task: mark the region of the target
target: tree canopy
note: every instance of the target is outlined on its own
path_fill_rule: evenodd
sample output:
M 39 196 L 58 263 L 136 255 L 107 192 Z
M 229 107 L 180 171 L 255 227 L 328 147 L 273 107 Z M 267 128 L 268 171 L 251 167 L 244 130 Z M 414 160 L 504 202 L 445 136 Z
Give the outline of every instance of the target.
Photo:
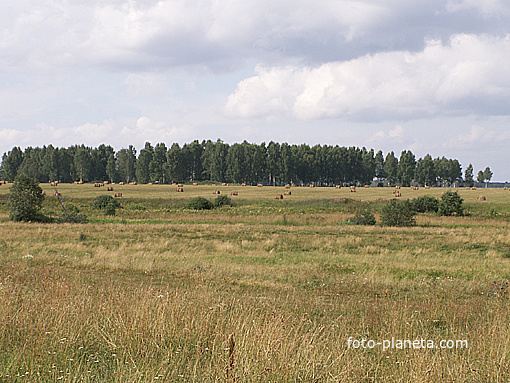
M 148 141 L 139 152 L 131 145 L 116 151 L 111 146 L 103 144 L 96 148 L 79 145 L 62 148 L 47 146 L 22 149 L 15 147 L 3 155 L 0 170 L 0 178 L 12 182 L 17 175 L 24 173 L 38 182 L 58 181 L 63 182 L 83 181 L 87 182 L 108 180 L 114 182 L 162 183 L 211 181 L 254 184 L 261 183 L 273 185 L 292 183 L 298 184 L 333 185 L 360 185 L 372 183 L 408 186 L 412 185 L 446 186 L 463 183 L 461 165 L 458 160 L 441 157 L 433 158 L 428 154 L 418 160 L 410 150 L 403 150 L 398 159 L 393 151 L 384 155 L 380 149 L 376 154 L 374 149 L 325 145 L 290 144 L 273 142 L 256 144 L 246 142 L 229 144 L 219 140 L 195 141 L 183 145 L 159 143 L 154 146 Z M 473 183 L 473 169 L 471 165 L 466 169 L 465 178 L 468 185 Z M 490 180 L 492 173 L 488 167 L 477 179 Z

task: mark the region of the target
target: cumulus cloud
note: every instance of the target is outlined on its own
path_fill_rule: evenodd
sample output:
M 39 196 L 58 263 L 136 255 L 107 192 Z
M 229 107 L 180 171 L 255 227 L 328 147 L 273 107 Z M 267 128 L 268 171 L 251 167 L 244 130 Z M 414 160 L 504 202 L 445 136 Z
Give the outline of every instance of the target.
M 500 104 L 502 100 L 508 101 L 510 97 L 510 74 L 506 69 L 506 64 L 510 59 L 510 37 L 479 36 L 462 34 L 454 36 L 446 43 L 434 40 L 428 42 L 424 50 L 416 53 L 397 51 L 363 56 L 354 60 L 326 63 L 314 68 L 300 68 L 294 67 L 272 68 L 257 67 L 256 76 L 240 81 L 235 92 L 229 96 L 226 106 L 227 113 L 245 117 L 262 117 L 273 115 L 302 119 L 345 117 L 364 119 L 368 116 L 380 119 L 392 119 L 460 113 L 485 113 L 480 107 L 493 101 Z
M 45 124 L 40 124 L 28 132 L 16 129 L 0 129 L 0 148 L 5 152 L 16 146 L 26 147 L 47 145 L 62 146 L 66 147 L 76 144 L 83 144 L 94 147 L 104 143 L 114 145 L 117 149 L 130 145 L 134 145 L 138 148 L 143 147 L 144 142 L 149 141 L 154 144 L 160 142 L 170 143 L 175 142 L 187 142 L 196 138 L 196 130 L 190 126 L 173 126 L 164 122 L 156 122 L 145 116 L 143 116 L 135 120 L 122 123 L 114 120 L 106 120 L 100 123 L 87 123 L 72 127 L 56 127 Z

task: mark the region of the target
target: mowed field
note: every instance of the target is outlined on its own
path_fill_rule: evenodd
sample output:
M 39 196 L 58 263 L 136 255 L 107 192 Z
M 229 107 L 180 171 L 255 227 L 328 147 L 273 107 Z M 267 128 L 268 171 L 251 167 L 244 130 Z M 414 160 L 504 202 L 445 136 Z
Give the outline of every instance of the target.
M 418 214 L 416 228 L 347 225 L 346 221 L 359 206 L 370 206 L 376 214 L 393 195 L 393 188 L 358 188 L 355 194 L 348 189 L 293 187 L 291 195 L 277 201 L 274 197 L 287 189 L 280 187 L 185 185 L 183 194 L 170 185 L 113 185 L 114 193 L 88 185 L 58 185 L 65 201 L 73 203 L 91 218 L 89 224 L 10 223 L 6 203 L 9 184 L 0 187 L 0 382 L 436 382 L 506 382 L 510 380 L 510 191 L 501 189 L 458 190 L 470 215 L 463 217 L 438 217 L 432 214 Z M 240 195 L 231 197 L 236 206 L 198 212 L 184 209 L 185 201 L 198 195 L 213 200 L 215 189 L 228 196 L 234 189 Z M 122 207 L 114 217 L 106 217 L 91 207 L 95 196 L 123 192 Z M 439 198 L 447 188 L 402 188 L 402 200 L 428 194 Z M 41 184 L 47 195 L 44 210 L 49 216 L 60 212 L 51 186 Z M 420 347 L 398 347 L 398 341 L 419 341 Z M 439 348 L 440 341 L 451 341 Z

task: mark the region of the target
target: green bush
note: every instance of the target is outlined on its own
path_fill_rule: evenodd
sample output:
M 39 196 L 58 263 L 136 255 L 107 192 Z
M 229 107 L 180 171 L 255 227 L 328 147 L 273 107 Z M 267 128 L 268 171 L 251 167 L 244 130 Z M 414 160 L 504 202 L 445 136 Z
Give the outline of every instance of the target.
M 436 198 L 431 196 L 425 195 L 413 199 L 410 201 L 415 211 L 419 213 L 433 212 L 437 212 L 438 210 L 439 204 L 439 200 Z
M 11 220 L 16 222 L 21 221 L 27 222 L 30 221 L 36 221 L 43 222 L 48 220 L 41 212 L 43 202 L 45 198 L 45 195 L 38 183 L 25 174 L 20 174 L 15 179 L 13 184 L 10 188 L 9 200 L 8 204 L 9 208 L 9 215 Z
M 109 195 L 101 195 L 97 197 L 96 197 L 92 206 L 96 209 L 100 210 L 104 209 L 110 204 L 116 208 L 120 208 L 121 207 L 120 202 L 111 196 Z
M 214 201 L 214 205 L 215 207 L 228 206 L 232 206 L 232 203 L 231 198 L 225 195 L 219 195 Z
M 395 199 L 392 199 L 382 208 L 381 217 L 382 224 L 386 226 L 400 226 L 398 227 L 413 226 L 417 224 L 414 217 L 416 213 L 411 204 L 408 200 L 403 201 L 399 201 Z
M 356 210 L 355 216 L 350 218 L 349 221 L 350 223 L 358 225 L 374 225 L 376 224 L 376 220 L 374 215 L 370 209 L 366 207 L 362 208 L 360 208 Z
M 79 213 L 75 211 L 68 211 L 63 213 L 60 217 L 56 218 L 55 221 L 57 223 L 87 223 L 88 219 L 86 215 L 84 214 Z
M 439 203 L 438 210 L 438 214 L 442 216 L 450 216 L 454 215 L 463 216 L 464 212 L 463 200 L 457 191 L 453 192 L 449 190 L 449 191 L 444 192 Z
M 185 204 L 185 208 L 187 209 L 196 210 L 209 210 L 213 208 L 214 207 L 211 201 L 210 201 L 203 197 L 195 197 L 190 200 Z
M 116 213 L 116 209 L 121 207 L 120 202 L 114 198 L 108 195 L 101 195 L 97 197 L 96 197 L 93 204 L 94 208 L 99 209 L 97 210 L 102 210 L 105 215 L 115 215 Z

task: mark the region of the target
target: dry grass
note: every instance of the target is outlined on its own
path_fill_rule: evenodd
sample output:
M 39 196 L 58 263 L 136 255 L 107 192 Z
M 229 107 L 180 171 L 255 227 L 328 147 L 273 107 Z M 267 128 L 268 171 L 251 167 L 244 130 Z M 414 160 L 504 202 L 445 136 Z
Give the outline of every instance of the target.
M 99 219 L 86 225 L 18 224 L 1 220 L 0 224 L 0 381 L 53 382 L 185 382 L 429 382 L 450 381 L 465 382 L 508 381 L 510 336 L 509 293 L 507 283 L 510 279 L 510 238 L 508 221 L 502 217 L 489 218 L 482 209 L 470 217 L 443 218 L 427 215 L 418 217 L 418 228 L 362 227 L 338 224 L 349 215 L 348 210 L 308 202 L 349 190 L 293 187 L 293 194 L 305 193 L 302 204 L 278 206 L 278 201 L 264 202 L 265 197 L 274 198 L 275 188 L 245 187 L 241 193 L 253 193 L 241 207 L 197 214 L 176 208 L 156 212 L 149 200 L 163 197 L 149 193 L 144 201 L 140 196 L 127 203 L 145 203 L 150 209 L 123 209 L 112 222 Z M 382 340 L 389 339 L 467 339 L 468 349 L 424 349 L 416 350 L 348 349 L 347 338 Z M 508 192 L 485 190 L 489 205 L 503 211 Z M 386 190 L 359 188 L 356 197 L 377 200 Z M 188 189 L 212 194 L 213 187 L 197 186 Z M 85 201 L 92 196 L 75 195 L 75 201 Z M 136 185 L 133 190 L 150 186 Z

